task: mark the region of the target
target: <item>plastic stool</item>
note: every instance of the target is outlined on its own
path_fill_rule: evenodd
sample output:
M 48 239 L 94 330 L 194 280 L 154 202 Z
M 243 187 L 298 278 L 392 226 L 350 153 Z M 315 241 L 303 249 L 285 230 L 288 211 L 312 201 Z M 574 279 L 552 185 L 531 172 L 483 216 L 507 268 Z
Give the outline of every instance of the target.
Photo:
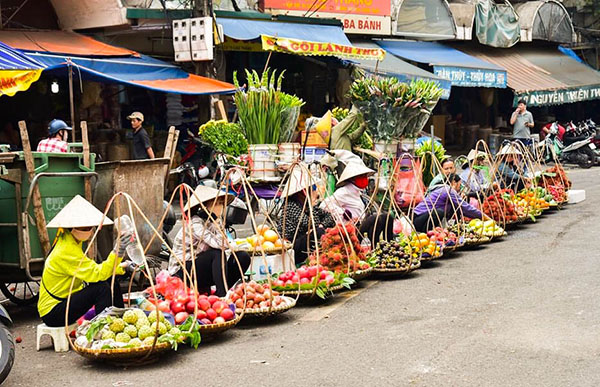
M 37 342 L 36 346 L 38 352 L 40 349 L 40 344 L 41 338 L 45 335 L 51 336 L 54 347 L 55 352 L 65 352 L 69 351 L 69 341 L 67 336 L 65 333 L 65 327 L 49 327 L 42 323 L 37 326 Z M 69 326 L 69 332 L 75 328 L 75 324 Z

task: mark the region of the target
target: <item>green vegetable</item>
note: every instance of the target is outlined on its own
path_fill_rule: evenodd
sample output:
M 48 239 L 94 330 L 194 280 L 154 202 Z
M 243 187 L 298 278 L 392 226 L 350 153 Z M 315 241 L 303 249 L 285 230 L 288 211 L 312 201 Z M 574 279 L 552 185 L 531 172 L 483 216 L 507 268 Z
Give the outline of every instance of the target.
M 421 162 L 421 166 L 423 173 L 423 182 L 426 188 L 430 183 L 434 177 L 439 171 L 436 171 L 432 157 L 431 150 L 432 150 L 431 146 L 432 142 L 430 140 L 422 142 L 420 146 L 415 149 L 415 155 L 420 158 Z M 446 157 L 445 151 L 444 147 L 440 144 L 434 141 L 434 145 L 433 152 L 436 158 L 440 164 Z
M 248 143 L 240 126 L 240 125 L 233 123 L 228 123 L 225 121 L 217 121 L 211 120 L 200 127 L 199 134 L 205 142 L 209 144 L 216 151 L 230 156 L 237 157 L 248 152 Z
M 305 102 L 295 96 L 287 94 L 281 91 L 284 71 L 277 78 L 276 71 L 271 72 L 268 68 L 259 76 L 257 72 L 246 70 L 247 90 L 241 88 L 238 81 L 236 72 L 234 72 L 234 84 L 237 90 L 234 97 L 241 126 L 246 134 L 246 138 L 250 144 L 276 144 L 290 140 L 297 125 L 300 108 Z

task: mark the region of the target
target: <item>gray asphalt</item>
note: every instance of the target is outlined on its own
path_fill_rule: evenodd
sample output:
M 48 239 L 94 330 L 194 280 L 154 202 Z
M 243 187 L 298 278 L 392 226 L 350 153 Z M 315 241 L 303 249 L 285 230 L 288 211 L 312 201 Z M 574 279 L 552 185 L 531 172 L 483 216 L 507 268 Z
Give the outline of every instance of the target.
M 35 352 L 35 326 L 38 322 L 33 309 L 9 308 L 17 323 L 12 332 L 24 339 L 18 346 L 16 363 L 5 385 L 46 386 L 50 385 L 121 386 L 177 385 L 232 386 L 247 384 L 262 386 L 300 385 L 307 386 L 377 385 L 384 386 L 600 386 L 600 285 L 600 254 L 596 248 L 599 228 L 596 215 L 600 206 L 600 168 L 588 170 L 571 170 L 575 188 L 587 190 L 587 201 L 541 217 L 538 223 L 521 226 L 504 239 L 476 250 L 461 252 L 433 263 L 403 279 L 366 281 L 355 291 L 341 294 L 326 304 L 298 306 L 275 320 L 242 325 L 209 342 L 203 342 L 198 350 L 184 349 L 163 358 L 160 363 L 139 367 L 124 368 L 89 362 L 72 351 L 65 354 L 54 354 L 46 340 L 42 351 Z

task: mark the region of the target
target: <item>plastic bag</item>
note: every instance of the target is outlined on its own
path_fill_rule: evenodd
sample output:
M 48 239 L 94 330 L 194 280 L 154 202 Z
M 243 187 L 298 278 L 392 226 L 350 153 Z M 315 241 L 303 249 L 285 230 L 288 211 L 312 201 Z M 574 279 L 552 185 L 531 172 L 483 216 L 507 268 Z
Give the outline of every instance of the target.
M 412 168 L 408 169 L 399 168 L 395 176 L 396 180 L 394 191 L 394 198 L 398 206 L 402 208 L 407 208 L 410 206 L 414 206 L 422 201 L 423 202 L 425 189 L 420 172 L 420 164 L 418 160 L 415 160 Z

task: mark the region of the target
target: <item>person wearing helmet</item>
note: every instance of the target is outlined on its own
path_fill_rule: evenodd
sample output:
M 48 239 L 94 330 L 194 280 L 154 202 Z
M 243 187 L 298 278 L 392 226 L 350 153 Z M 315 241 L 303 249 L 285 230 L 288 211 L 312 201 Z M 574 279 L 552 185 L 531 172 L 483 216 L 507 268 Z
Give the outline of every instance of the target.
M 151 159 L 155 158 L 148 133 L 146 131 L 142 126 L 144 119 L 144 115 L 140 112 L 134 112 L 127 117 L 130 120 L 133 131 L 133 159 L 138 160 Z
M 58 153 L 68 153 L 68 134 L 72 129 L 63 120 L 55 119 L 50 122 L 48 129 L 48 137 L 40 141 L 37 147 L 37 152 Z

